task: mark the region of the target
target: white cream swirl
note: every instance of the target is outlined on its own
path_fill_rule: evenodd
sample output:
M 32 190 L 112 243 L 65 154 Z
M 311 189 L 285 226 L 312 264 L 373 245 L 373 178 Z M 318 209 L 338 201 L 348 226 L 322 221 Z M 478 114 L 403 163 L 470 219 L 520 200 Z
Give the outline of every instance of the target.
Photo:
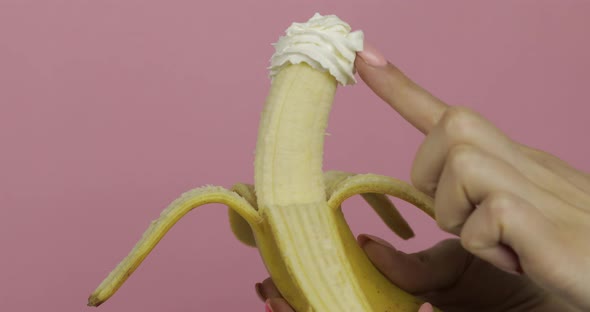
M 354 77 L 355 72 L 354 63 L 356 52 L 363 50 L 363 44 L 364 36 L 362 31 L 351 32 L 351 27 L 335 15 L 329 15 L 323 16 L 316 12 L 313 17 L 305 23 L 294 23 L 285 31 L 286 35 L 279 38 L 278 42 L 274 44 L 275 52 L 271 57 L 270 76 L 274 77 L 286 65 L 304 62 L 318 70 L 327 71 L 342 85 L 357 83 Z

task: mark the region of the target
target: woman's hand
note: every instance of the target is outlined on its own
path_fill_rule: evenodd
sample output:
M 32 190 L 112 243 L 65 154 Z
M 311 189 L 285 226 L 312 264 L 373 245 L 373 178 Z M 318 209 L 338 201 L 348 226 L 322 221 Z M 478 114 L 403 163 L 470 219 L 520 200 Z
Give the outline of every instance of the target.
M 515 142 L 479 114 L 466 108 L 450 106 L 431 95 L 413 82 L 394 66 L 386 62 L 370 62 L 384 59 L 373 49 L 368 49 L 370 57 L 360 55 L 356 62 L 357 69 L 361 77 L 373 91 L 426 136 L 416 155 L 412 170 L 412 182 L 417 188 L 434 197 L 436 221 L 443 230 L 460 236 L 462 246 L 469 252 L 505 271 L 523 273 L 533 282 L 562 299 L 586 310 L 590 309 L 590 216 L 590 178 L 553 156 Z
M 548 311 L 568 311 L 568 307 L 523 276 L 508 273 L 500 270 L 488 263 L 475 257 L 464 249 L 458 239 L 445 240 L 427 250 L 413 254 L 406 254 L 393 248 L 390 244 L 374 236 L 360 235 L 359 243 L 376 267 L 390 280 L 404 290 L 432 303 L 446 312 L 497 311 L 539 312 Z M 255 286 L 259 297 L 271 307 L 273 312 L 291 312 L 295 311 L 281 297 L 270 277 Z M 426 305 L 418 312 L 432 312 L 431 305 Z
M 470 109 L 448 105 L 427 92 L 386 61 L 374 48 L 367 46 L 357 59 L 355 64 L 360 76 L 371 89 L 410 123 L 427 136 L 416 154 L 412 170 L 412 182 L 417 188 L 434 197 L 436 221 L 443 230 L 458 235 L 460 240 L 446 241 L 430 249 L 417 254 L 406 255 L 385 244 L 361 237 L 360 242 L 375 265 L 398 286 L 416 295 L 422 296 L 445 311 L 506 311 L 567 311 L 571 309 L 564 302 L 584 310 L 590 309 L 590 177 L 553 156 L 514 141 L 483 117 Z M 270 281 L 265 281 L 262 288 L 269 298 L 278 298 L 278 293 Z M 271 299 L 279 307 L 284 302 Z

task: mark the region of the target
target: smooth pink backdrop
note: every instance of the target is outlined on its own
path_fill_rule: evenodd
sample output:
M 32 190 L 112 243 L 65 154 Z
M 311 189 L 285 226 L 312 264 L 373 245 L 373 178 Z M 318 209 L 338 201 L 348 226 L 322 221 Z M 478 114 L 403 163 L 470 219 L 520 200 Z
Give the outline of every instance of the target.
M 307 20 L 315 12 L 338 15 L 357 29 L 364 30 L 368 39 L 423 86 L 450 103 L 472 107 L 489 118 L 515 139 L 550 151 L 583 170 L 590 171 L 589 125 L 590 51 L 590 3 L 586 1 L 226 1 L 46 1 L 0 0 L 0 311 L 262 311 L 263 307 L 254 294 L 253 284 L 267 276 L 256 250 L 239 244 L 231 234 L 223 205 L 210 205 L 189 214 L 167 236 L 115 296 L 97 310 L 85 306 L 87 296 L 132 247 L 148 225 L 172 199 L 188 189 L 206 184 L 230 185 L 235 182 L 252 182 L 255 141 L 259 114 L 269 86 L 266 68 L 273 50 L 271 45 L 291 22 Z M 339 89 L 326 143 L 325 168 L 362 172 L 374 172 L 408 180 L 412 159 L 423 137 L 362 85 Z M 381 235 L 405 251 L 421 250 L 445 237 L 430 220 L 408 205 L 400 205 L 419 235 L 406 243 L 397 239 L 359 199 L 353 199 L 344 206 L 354 231 Z

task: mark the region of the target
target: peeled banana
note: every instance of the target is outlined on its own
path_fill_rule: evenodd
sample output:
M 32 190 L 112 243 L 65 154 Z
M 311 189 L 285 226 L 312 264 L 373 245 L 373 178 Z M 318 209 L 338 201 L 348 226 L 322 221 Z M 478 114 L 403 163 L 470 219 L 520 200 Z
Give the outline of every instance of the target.
M 175 223 L 193 208 L 209 203 L 222 203 L 228 206 L 232 230 L 238 239 L 248 245 L 257 247 L 269 273 L 280 292 L 296 311 L 307 312 L 347 311 L 354 312 L 371 312 L 416 311 L 423 302 L 394 285 L 377 270 L 359 246 L 348 226 L 340 208 L 343 201 L 354 195 L 362 195 L 391 229 L 404 238 L 412 237 L 413 233 L 386 195 L 395 196 L 411 203 L 433 217 L 433 200 L 407 183 L 390 177 L 368 174 L 356 174 L 334 171 L 324 173 L 322 169 L 325 130 L 338 84 L 349 84 L 355 82 L 353 65 L 356 52 L 362 50 L 362 32 L 351 33 L 348 25 L 333 15 L 323 16 L 316 14 L 306 23 L 293 23 L 275 47 L 277 51 L 273 58 L 271 87 L 262 113 L 256 147 L 254 185 L 236 184 L 229 190 L 215 186 L 206 186 L 189 191 L 170 204 L 150 226 L 136 245 L 89 297 L 88 306 L 98 306 L 113 295 Z

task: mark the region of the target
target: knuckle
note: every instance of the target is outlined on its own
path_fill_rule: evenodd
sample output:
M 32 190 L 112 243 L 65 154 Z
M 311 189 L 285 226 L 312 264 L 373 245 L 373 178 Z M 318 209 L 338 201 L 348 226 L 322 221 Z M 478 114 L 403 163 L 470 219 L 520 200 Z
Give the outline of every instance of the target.
M 463 233 L 460 237 L 461 244 L 463 248 L 469 251 L 474 251 L 483 248 L 482 246 L 481 239 L 476 235 L 472 233 Z
M 464 144 L 460 144 L 451 148 L 448 155 L 447 164 L 453 172 L 457 174 L 457 176 L 466 175 L 472 175 L 480 170 L 481 163 L 480 151 L 476 148 L 472 146 Z
M 436 189 L 437 185 L 438 184 L 434 181 L 428 181 L 420 171 L 414 167 L 413 167 L 410 175 L 411 183 L 419 190 L 427 194 L 432 195 L 433 195 Z
M 479 119 L 477 114 L 473 111 L 464 107 L 452 107 L 447 109 L 441 119 L 441 127 L 444 133 L 453 140 L 461 140 L 468 139 L 469 135 L 473 132 L 473 128 L 479 126 Z
M 463 224 L 464 223 L 450 218 L 443 214 L 439 216 L 437 216 L 436 221 L 437 225 L 443 230 L 450 233 L 458 234 Z
M 465 249 L 470 251 L 475 242 L 473 241 L 475 240 L 474 236 L 464 232 L 460 234 L 460 240 L 461 244 Z
M 472 252 L 480 249 L 485 248 L 484 241 L 482 237 L 481 224 L 476 226 L 472 223 L 467 225 L 469 226 L 464 227 L 460 234 L 460 239 L 462 247 L 465 249 Z
M 411 182 L 417 189 L 430 195 L 434 194 L 433 192 L 436 188 L 438 181 L 433 180 L 432 173 L 432 167 L 426 163 L 425 154 L 422 150 L 423 148 L 421 147 L 416 156 L 413 162 L 410 173 L 410 178 Z
M 484 205 L 483 209 L 487 209 L 490 217 L 495 220 L 508 220 L 507 216 L 511 213 L 515 207 L 515 202 L 513 196 L 507 193 L 503 192 L 501 193 L 496 193 L 489 196 Z
M 415 161 L 411 169 L 410 176 L 411 182 L 414 186 L 418 187 L 421 183 L 422 181 L 420 173 L 417 165 Z

